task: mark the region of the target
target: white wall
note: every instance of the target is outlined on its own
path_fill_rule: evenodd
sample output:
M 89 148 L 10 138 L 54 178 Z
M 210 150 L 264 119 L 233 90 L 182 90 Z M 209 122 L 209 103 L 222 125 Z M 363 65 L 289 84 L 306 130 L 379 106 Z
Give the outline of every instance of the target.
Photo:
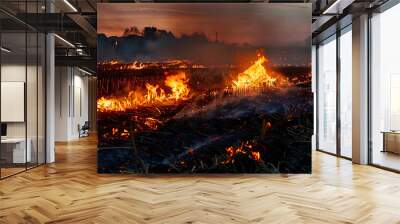
M 37 105 L 36 80 L 31 77 L 33 73 L 36 77 L 36 66 L 29 66 L 25 67 L 25 65 L 11 64 L 5 64 L 1 66 L 1 81 L 8 82 L 12 81 L 23 82 L 27 83 L 25 79 L 26 77 L 26 72 L 28 72 L 27 101 L 27 109 L 28 129 L 31 127 L 36 131 L 36 122 L 37 118 L 36 109 Z M 7 124 L 7 131 L 8 137 L 25 137 L 25 122 L 12 122 Z M 2 108 L 2 110 L 7 110 L 7 108 Z M 29 123 L 34 121 L 34 124 Z M 28 138 L 30 132 L 28 131 Z
M 25 82 L 26 69 L 25 64 L 21 65 L 15 64 L 6 64 L 1 66 L 1 81 L 12 81 Z M 25 123 L 23 122 L 14 122 L 10 123 L 7 123 L 7 137 L 25 137 Z M 8 108 L 1 108 L 1 110 L 5 110 Z
M 88 121 L 88 78 L 81 72 L 77 69 L 72 67 L 56 67 L 55 100 L 55 141 L 68 141 L 79 138 L 78 125 L 83 125 L 85 121 Z
M 43 91 L 44 83 L 42 69 L 43 68 L 29 65 L 26 68 L 25 64 L 12 63 L 14 64 L 2 64 L 1 69 L 1 82 L 22 82 L 26 83 L 26 105 L 22 109 L 22 113 L 26 113 L 26 121 L 20 122 L 6 122 L 7 126 L 7 138 L 25 138 L 25 134 L 29 140 L 31 150 L 32 162 L 36 162 L 37 157 L 39 159 L 38 163 L 44 163 L 44 152 L 45 148 L 44 137 L 45 132 L 44 127 L 45 123 L 44 118 L 44 89 Z M 8 110 L 11 108 L 1 108 L 1 110 Z M 38 152 L 40 156 L 36 156 Z M 6 95 L 1 97 L 7 97 Z

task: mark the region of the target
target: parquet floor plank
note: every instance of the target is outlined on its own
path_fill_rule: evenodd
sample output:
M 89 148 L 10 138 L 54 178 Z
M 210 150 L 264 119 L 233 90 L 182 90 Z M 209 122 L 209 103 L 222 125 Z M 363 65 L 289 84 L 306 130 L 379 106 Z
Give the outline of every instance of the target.
M 348 161 L 318 152 L 313 153 L 313 174 L 289 175 L 276 174 L 272 175 L 215 175 L 158 175 L 96 174 L 96 138 L 90 137 L 73 142 L 57 144 L 56 151 L 57 163 L 46 165 L 0 181 L 0 223 L 119 223 L 172 223 L 313 223 L 400 223 L 400 175 L 372 167 L 355 165 Z

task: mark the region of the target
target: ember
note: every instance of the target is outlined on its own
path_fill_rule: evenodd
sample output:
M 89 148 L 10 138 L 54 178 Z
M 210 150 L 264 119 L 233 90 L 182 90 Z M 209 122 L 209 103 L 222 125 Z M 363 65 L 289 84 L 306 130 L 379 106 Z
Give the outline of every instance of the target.
M 255 151 L 253 145 L 248 141 L 244 142 L 246 143 L 239 144 L 241 145 L 237 147 L 231 146 L 227 148 L 226 149 L 227 154 L 228 158 L 223 162 L 221 163 L 225 164 L 228 163 L 232 163 L 235 161 L 235 157 L 239 154 L 247 155 L 250 158 L 257 161 L 261 160 L 260 152 L 259 151 Z

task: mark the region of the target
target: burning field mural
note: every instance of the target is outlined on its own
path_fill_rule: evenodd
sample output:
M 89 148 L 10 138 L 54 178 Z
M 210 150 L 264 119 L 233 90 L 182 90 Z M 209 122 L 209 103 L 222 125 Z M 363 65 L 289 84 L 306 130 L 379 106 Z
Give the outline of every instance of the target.
M 99 4 L 98 63 L 97 67 L 98 83 L 97 109 L 98 115 L 98 172 L 103 173 L 311 173 L 311 148 L 313 97 L 311 90 L 310 49 L 310 28 L 311 12 L 308 5 L 291 6 L 284 4 L 149 4 Z M 270 36 L 268 29 L 277 18 L 266 16 L 269 11 L 278 11 L 290 13 L 292 9 L 298 24 L 284 24 Z M 292 32 L 291 28 L 301 33 L 296 36 L 286 36 Z M 239 24 L 260 21 L 245 28 Z M 121 22 L 113 27 L 115 15 Z M 225 29 L 234 24 L 237 30 Z M 211 25 L 210 21 L 219 21 Z

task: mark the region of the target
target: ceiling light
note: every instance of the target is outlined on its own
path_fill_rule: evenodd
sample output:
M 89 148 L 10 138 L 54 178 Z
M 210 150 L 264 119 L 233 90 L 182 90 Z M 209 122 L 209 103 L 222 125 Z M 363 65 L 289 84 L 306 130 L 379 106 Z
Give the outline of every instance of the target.
M 78 12 L 78 10 L 67 0 L 63 0 L 65 4 L 67 4 L 74 12 Z
M 84 73 L 90 76 L 93 75 L 93 74 L 85 70 L 78 67 L 78 71 L 79 70 Z
M 337 7 L 337 5 L 340 1 L 341 0 L 337 0 L 326 9 L 324 11 L 322 14 L 332 14 L 330 11 L 336 7 Z
M 75 45 L 65 39 L 60 36 L 56 34 L 53 35 L 63 42 L 73 48 L 75 48 Z
M 2 52 L 3 51 L 7 53 L 10 53 L 12 51 L 6 48 L 2 47 L 0 48 Z
M 354 2 L 356 0 L 337 0 L 331 4 L 327 9 L 326 8 L 322 14 L 326 15 L 333 14 L 342 14 L 344 9 L 346 8 Z

